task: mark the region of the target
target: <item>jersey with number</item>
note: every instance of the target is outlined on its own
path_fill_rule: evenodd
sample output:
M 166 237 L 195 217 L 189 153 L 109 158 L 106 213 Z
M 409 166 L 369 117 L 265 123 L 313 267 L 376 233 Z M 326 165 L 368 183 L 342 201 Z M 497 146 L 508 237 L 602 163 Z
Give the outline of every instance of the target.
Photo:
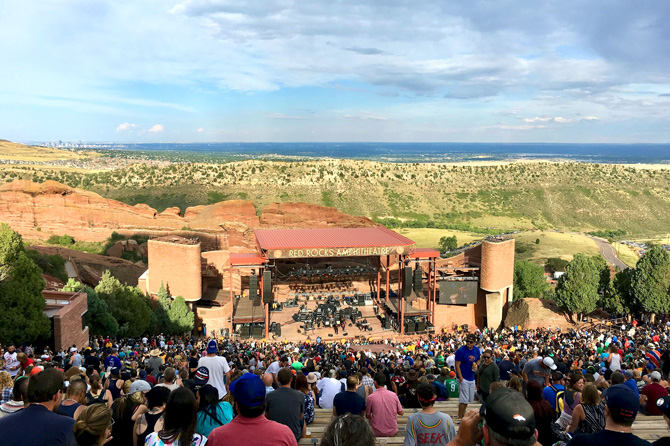
M 448 390 L 449 396 L 449 398 L 458 398 L 459 395 L 458 382 L 456 379 L 445 379 L 445 384 Z

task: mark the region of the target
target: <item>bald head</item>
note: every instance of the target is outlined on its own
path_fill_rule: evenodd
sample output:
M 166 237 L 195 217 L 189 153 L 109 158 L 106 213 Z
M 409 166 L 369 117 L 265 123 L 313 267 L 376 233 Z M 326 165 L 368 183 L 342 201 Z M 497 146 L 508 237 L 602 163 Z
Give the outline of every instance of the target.
M 273 378 L 272 374 L 268 373 L 266 373 L 262 376 L 262 380 L 265 386 L 268 387 L 272 386 L 273 382 Z

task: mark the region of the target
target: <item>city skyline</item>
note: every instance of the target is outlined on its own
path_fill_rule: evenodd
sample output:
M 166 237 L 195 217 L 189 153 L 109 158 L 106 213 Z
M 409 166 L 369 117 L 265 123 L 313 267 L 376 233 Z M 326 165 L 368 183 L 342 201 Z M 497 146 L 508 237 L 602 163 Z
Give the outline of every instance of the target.
M 670 143 L 670 58 L 663 56 L 670 45 L 670 31 L 663 21 L 670 13 L 670 4 L 663 2 L 510 2 L 349 2 L 304 2 L 283 1 L 241 2 L 218 0 L 86 2 L 48 0 L 35 5 L 3 1 L 0 32 L 3 68 L 0 72 L 0 139 L 22 141 L 205 142 L 350 142 L 381 141 L 414 142 L 499 142 Z

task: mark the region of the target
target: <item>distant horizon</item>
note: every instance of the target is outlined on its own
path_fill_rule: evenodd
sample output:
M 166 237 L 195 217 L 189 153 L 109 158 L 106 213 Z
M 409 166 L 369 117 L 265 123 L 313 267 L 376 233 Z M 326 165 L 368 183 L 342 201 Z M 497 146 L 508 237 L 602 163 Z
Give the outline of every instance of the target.
M 95 144 L 111 144 L 126 145 L 143 144 L 160 145 L 171 144 L 175 145 L 186 144 L 460 144 L 483 145 L 495 145 L 499 144 L 510 145 L 629 145 L 670 145 L 670 141 L 666 142 L 560 142 L 538 141 L 493 141 L 489 142 L 469 141 L 385 141 L 381 140 L 369 141 L 255 141 L 164 141 L 160 142 L 152 141 L 91 140 L 77 139 L 68 140 L 60 139 L 64 143 L 72 143 L 79 142 Z M 59 140 L 40 140 L 8 141 L 27 145 L 31 145 L 53 143 Z

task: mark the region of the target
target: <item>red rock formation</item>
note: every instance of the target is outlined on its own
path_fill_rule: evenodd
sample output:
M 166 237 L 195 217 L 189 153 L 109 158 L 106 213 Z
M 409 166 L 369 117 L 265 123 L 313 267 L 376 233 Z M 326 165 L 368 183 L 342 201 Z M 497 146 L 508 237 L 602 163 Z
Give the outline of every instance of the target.
M 335 227 L 340 228 L 363 227 L 373 227 L 379 225 L 366 217 L 357 217 L 342 213 L 335 208 L 315 205 L 304 203 L 273 203 L 266 206 L 262 211 L 260 222 L 262 227 L 267 228 L 273 228 L 277 227 L 288 228 L 326 228 Z

